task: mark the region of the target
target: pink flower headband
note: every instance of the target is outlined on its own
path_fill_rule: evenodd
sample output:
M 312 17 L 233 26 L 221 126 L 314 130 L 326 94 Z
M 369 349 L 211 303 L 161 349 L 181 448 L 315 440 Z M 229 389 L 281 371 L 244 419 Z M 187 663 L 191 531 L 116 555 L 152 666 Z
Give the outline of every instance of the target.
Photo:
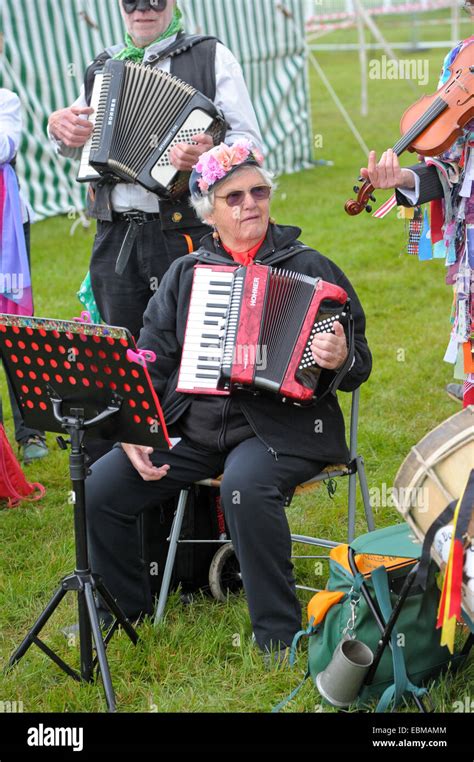
M 239 139 L 232 146 L 222 143 L 203 154 L 195 166 L 190 181 L 190 189 L 193 196 L 208 192 L 212 186 L 224 178 L 237 167 L 244 164 L 255 164 L 259 166 L 263 165 L 264 158 L 261 152 L 247 139 Z

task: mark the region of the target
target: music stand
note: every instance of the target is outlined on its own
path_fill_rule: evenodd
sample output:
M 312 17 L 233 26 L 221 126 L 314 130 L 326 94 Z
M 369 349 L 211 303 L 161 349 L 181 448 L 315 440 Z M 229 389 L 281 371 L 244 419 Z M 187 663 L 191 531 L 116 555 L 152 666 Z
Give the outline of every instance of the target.
M 69 466 L 74 495 L 74 520 L 76 551 L 76 570 L 65 577 L 38 619 L 10 659 L 8 669 L 12 668 L 34 643 L 67 674 L 77 681 L 93 682 L 95 667 L 101 673 L 108 709 L 112 713 L 116 708 L 115 697 L 105 648 L 120 625 L 133 643 L 137 644 L 138 636 L 128 619 L 98 576 L 92 572 L 88 557 L 85 500 L 85 479 L 88 473 L 84 443 L 95 434 L 112 442 L 123 441 L 167 450 L 170 445 L 161 409 L 148 372 L 147 363 L 156 359 L 153 353 L 137 349 L 133 337 L 126 329 L 91 324 L 89 314 L 84 312 L 81 320 L 63 321 L 0 314 L 0 354 L 28 427 L 69 434 L 70 441 L 58 440 L 63 449 L 70 445 Z M 40 633 L 68 591 L 76 592 L 78 597 L 80 652 L 80 673 L 73 669 L 39 638 Z M 98 594 L 115 619 L 106 636 L 102 635 L 94 595 Z M 93 658 L 93 642 L 97 653 Z

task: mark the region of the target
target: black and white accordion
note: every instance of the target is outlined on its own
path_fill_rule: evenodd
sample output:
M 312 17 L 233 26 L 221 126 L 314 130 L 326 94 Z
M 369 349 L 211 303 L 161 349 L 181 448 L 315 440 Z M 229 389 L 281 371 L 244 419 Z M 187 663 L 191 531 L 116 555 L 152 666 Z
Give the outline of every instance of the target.
M 255 392 L 269 392 L 294 402 L 308 402 L 315 398 L 321 370 L 312 357 L 311 345 L 317 333 L 331 331 L 336 320 L 345 323 L 350 309 L 347 292 L 337 285 L 298 273 L 257 264 L 246 267 L 195 265 L 194 275 L 177 388 L 177 392 L 197 394 L 229 394 L 237 387 Z
M 80 183 L 96 180 L 105 174 L 126 182 L 137 183 L 164 198 L 179 198 L 188 188 L 189 173 L 179 171 L 169 162 L 170 149 L 178 143 L 192 143 L 196 134 L 207 133 L 212 136 L 215 144 L 219 144 L 226 134 L 226 123 L 223 115 L 208 98 L 191 86 L 178 78 L 159 69 L 130 62 L 109 60 L 95 78 L 91 102 L 94 113 L 91 118 L 94 123 L 94 132 L 84 147 L 77 179 Z

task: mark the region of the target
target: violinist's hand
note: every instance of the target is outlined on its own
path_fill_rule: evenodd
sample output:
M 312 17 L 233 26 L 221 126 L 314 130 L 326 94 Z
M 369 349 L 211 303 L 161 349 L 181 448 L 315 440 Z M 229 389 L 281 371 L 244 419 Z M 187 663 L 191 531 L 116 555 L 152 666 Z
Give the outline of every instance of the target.
M 315 361 L 319 366 L 326 369 L 335 370 L 339 369 L 347 359 L 348 351 L 346 336 L 342 325 L 339 321 L 335 321 L 333 327 L 334 333 L 321 333 L 316 335 L 312 343 L 311 348 L 312 354 Z
M 398 156 L 391 148 L 383 153 L 379 162 L 377 163 L 375 151 L 370 151 L 369 155 L 367 168 L 361 168 L 361 176 L 370 181 L 374 188 L 386 189 L 393 188 L 402 188 L 411 189 L 415 188 L 415 180 L 412 171 L 400 167 Z
M 166 465 L 159 467 L 154 466 L 149 456 L 153 453 L 153 448 L 144 446 L 122 443 L 121 446 L 132 464 L 144 481 L 158 481 L 165 477 L 168 473 L 170 466 Z

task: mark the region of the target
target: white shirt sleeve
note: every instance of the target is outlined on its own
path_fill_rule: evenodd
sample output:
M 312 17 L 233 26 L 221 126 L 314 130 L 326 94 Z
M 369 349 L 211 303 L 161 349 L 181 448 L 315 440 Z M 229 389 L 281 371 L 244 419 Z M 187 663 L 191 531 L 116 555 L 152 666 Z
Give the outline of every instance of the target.
M 395 189 L 405 196 L 412 205 L 417 205 L 420 192 L 420 179 L 417 173 L 416 174 L 413 170 L 409 170 L 414 177 L 415 183 L 415 189 L 399 188 Z
M 10 141 L 13 141 L 15 152 L 18 150 L 20 144 L 22 128 L 21 109 L 21 103 L 19 97 L 14 93 L 5 89 L 0 89 L 0 164 L 4 164 L 12 158 L 12 153 Z
M 227 143 L 232 143 L 241 138 L 248 138 L 261 150 L 263 150 L 263 142 L 257 119 L 243 75 L 242 68 L 230 50 L 218 42 L 216 49 L 216 95 L 214 101 L 215 105 L 223 111 L 230 128 L 227 133 L 225 139 Z
M 65 158 L 76 159 L 80 159 L 82 152 L 82 148 L 67 147 L 62 141 L 56 139 L 56 138 L 52 135 L 48 125 L 47 134 L 57 153 Z M 87 108 L 87 103 L 85 97 L 85 90 L 83 85 L 81 88 L 80 94 L 71 106 L 71 108 Z

